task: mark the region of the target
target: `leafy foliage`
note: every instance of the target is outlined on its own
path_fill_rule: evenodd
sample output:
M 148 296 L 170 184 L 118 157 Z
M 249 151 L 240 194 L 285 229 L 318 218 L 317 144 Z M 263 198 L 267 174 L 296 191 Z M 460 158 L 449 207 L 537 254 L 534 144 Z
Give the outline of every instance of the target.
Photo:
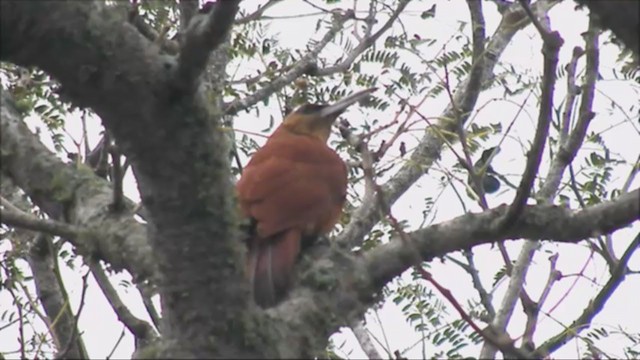
M 384 184 L 396 170 L 410 164 L 411 155 L 421 137 L 428 133 L 443 143 L 441 155 L 421 178 L 425 185 L 411 195 L 411 205 L 423 217 L 416 222 L 398 216 L 399 226 L 395 226 L 387 215 L 366 234 L 356 253 L 362 254 L 398 238 L 401 232 L 423 227 L 454 208 L 456 196 L 463 211 L 473 211 L 479 200 L 477 194 L 462 198 L 457 189 L 461 186 L 469 190 L 467 154 L 473 162 L 485 150 L 494 147 L 512 149 L 494 157 L 491 171 L 500 175 L 501 182 L 511 179 L 518 184 L 521 171 L 502 174 L 515 163 L 522 163 L 530 146 L 533 128 L 520 127 L 520 134 L 510 129 L 535 118 L 540 94 L 541 76 L 523 65 L 500 59 L 492 76 L 482 84 L 480 99 L 463 128 L 464 142 L 460 134 L 446 126 L 456 123 L 457 119 L 438 117 L 442 107 L 459 105 L 450 102 L 473 69 L 471 26 L 466 19 L 457 21 L 450 37 L 422 30 L 440 27 L 443 21 L 439 16 L 445 3 L 419 1 L 406 17 L 402 17 L 377 41 L 361 53 L 346 69 L 323 76 L 314 76 L 314 72 L 341 63 L 356 49 L 363 34 L 365 10 L 355 11 L 353 26 L 341 30 L 313 62 L 310 70 L 235 117 L 226 117 L 224 130 L 235 143 L 230 156 L 234 178 L 241 174 L 243 165 L 287 113 L 304 102 L 333 102 L 358 89 L 375 86 L 380 90 L 340 122 L 344 131 L 362 138 L 375 157 L 373 170 L 377 184 Z M 209 89 L 211 99 L 221 94 L 226 102 L 244 98 L 273 85 L 274 81 L 295 68 L 308 52 L 316 47 L 348 5 L 338 0 L 313 1 L 316 15 L 308 17 L 308 27 L 315 30 L 303 44 L 289 43 L 278 25 L 290 18 L 286 15 L 236 25 L 224 50 L 228 60 L 226 80 L 221 89 Z M 400 354 L 415 354 L 412 348 L 421 345 L 423 358 L 464 358 L 475 352 L 483 340 L 419 274 L 411 272 L 385 287 L 381 297 L 395 304 L 419 340 Z M 605 130 L 589 130 L 582 148 L 558 190 L 558 201 L 568 205 L 592 206 L 615 198 L 625 190 L 619 174 L 630 167 L 639 166 L 615 151 L 615 140 L 608 137 Z M 21 112 L 28 118 L 34 118 L 53 143 L 58 155 L 64 158 L 71 153 L 65 133 L 71 127 L 80 110 L 64 98 L 64 89 L 42 70 L 23 68 L 3 62 L 0 67 L 1 87 L 11 92 Z M 25 270 L 24 251 L 11 242 L 10 251 L 1 251 L 0 290 L 12 292 L 12 308 L 0 311 L 2 324 L 15 324 L 19 321 L 36 322 L 40 310 L 24 290 L 34 288 L 34 279 Z M 365 182 L 362 151 L 336 130 L 329 142 L 349 165 L 349 194 L 337 232 L 352 220 L 356 209 L 362 205 Z M 621 350 L 628 359 L 640 357 L 640 333 L 594 325 L 579 337 L 585 357 L 600 358 L 611 351 L 600 344 L 615 335 L 626 340 Z M 138 15 L 167 41 L 179 41 L 180 14 L 178 2 L 138 1 L 136 6 Z M 563 118 L 564 97 L 555 107 L 544 167 L 559 156 L 563 120 L 573 125 L 579 120 L 578 105 L 570 107 L 574 112 L 571 118 Z M 640 73 L 624 52 L 613 69 L 602 75 L 630 86 L 637 93 Z M 24 342 L 29 357 L 53 357 L 53 341 L 47 331 L 33 331 Z M 59 238 L 54 242 L 57 255 L 66 268 L 78 271 L 81 258 Z M 637 104 L 624 109 L 617 101 L 616 94 L 610 94 L 607 114 L 626 115 L 620 124 L 637 123 Z M 508 280 L 507 267 L 501 262 L 499 267 L 484 271 L 491 294 Z M 332 359 L 355 357 L 343 342 L 331 339 L 324 357 Z M 482 303 L 471 298 L 460 301 L 472 318 L 479 320 L 487 315 Z M 373 2 L 378 27 L 398 2 Z M 510 201 L 517 186 L 512 185 L 488 198 L 491 205 Z M 567 59 L 563 58 L 555 76 L 567 80 Z M 498 116 L 486 116 L 485 111 L 497 104 L 504 107 Z M 15 236 L 12 230 L 2 228 L 0 243 Z M 419 22 L 420 28 L 404 26 L 409 15 Z M 120 280 L 118 289 L 134 289 L 128 280 Z M 499 260 L 499 249 L 493 248 L 487 252 Z M 87 145 L 89 139 L 83 139 L 76 146 Z M 387 305 L 382 301 L 373 308 L 380 309 Z M 88 109 L 81 109 L 91 117 L 97 117 Z M 584 86 L 584 79 L 577 77 L 579 87 Z M 555 86 L 561 90 L 565 83 L 558 81 Z M 89 154 L 78 154 L 82 163 Z M 401 210 L 392 206 L 392 216 Z M 545 180 L 541 171 L 537 184 Z

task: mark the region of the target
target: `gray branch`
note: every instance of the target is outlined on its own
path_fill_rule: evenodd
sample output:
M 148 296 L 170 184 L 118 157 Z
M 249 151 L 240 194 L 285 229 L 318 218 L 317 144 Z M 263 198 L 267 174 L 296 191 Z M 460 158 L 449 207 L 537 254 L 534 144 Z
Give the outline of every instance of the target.
M 401 274 L 414 264 L 416 248 L 425 261 L 456 251 L 468 249 L 478 245 L 498 242 L 510 239 L 526 238 L 539 241 L 546 240 L 575 243 L 594 235 L 613 232 L 638 220 L 640 216 L 640 189 L 621 196 L 615 200 L 575 212 L 567 208 L 550 205 L 526 206 L 517 223 L 508 230 L 500 229 L 495 226 L 508 210 L 506 205 L 479 213 L 470 213 L 451 220 L 422 229 L 409 234 L 410 243 L 395 239 L 362 255 L 353 255 L 327 245 L 318 245 L 311 249 L 301 265 L 303 270 L 298 274 L 298 284 L 285 302 L 267 312 L 268 318 L 277 328 L 281 326 L 299 330 L 288 334 L 287 344 L 306 344 L 304 351 L 296 354 L 302 357 L 312 357 L 322 351 L 323 342 L 317 339 L 328 336 L 343 326 L 348 326 L 360 320 L 369 307 L 381 299 L 379 294 L 382 288 L 395 277 Z
M 402 11 L 405 9 L 409 2 L 408 0 L 401 0 L 396 8 L 384 24 L 372 35 L 370 33 L 375 23 L 375 12 L 370 12 L 370 17 L 366 19 L 368 20 L 367 30 L 365 35 L 354 49 L 350 51 L 346 58 L 339 63 L 331 66 L 319 69 L 312 75 L 317 76 L 327 76 L 339 72 L 347 71 L 350 66 L 357 58 L 357 57 L 374 44 L 377 39 L 389 29 L 398 18 Z M 372 8 L 376 3 L 372 3 Z
M 587 64 L 587 69 L 585 85 L 582 93 L 581 102 L 577 123 L 571 133 L 560 146 L 558 153 L 553 159 L 545 180 L 541 188 L 536 195 L 540 203 L 551 204 L 567 167 L 573 160 L 582 143 L 588 127 L 593 117 L 591 106 L 593 100 L 598 63 L 598 40 L 597 31 L 590 22 L 590 29 L 586 38 Z M 499 329 L 505 328 L 513 312 L 517 298 L 521 291 L 523 284 L 523 276 L 525 276 L 538 244 L 532 241 L 526 241 L 523 246 L 515 265 L 519 271 L 518 276 L 512 276 L 501 305 L 498 310 L 498 315 L 492 324 Z M 490 358 L 494 357 L 496 349 L 488 343 L 482 348 L 480 356 L 484 358 Z
M 417 147 L 398 172 L 381 188 L 390 207 L 403 194 L 423 175 L 427 173 L 434 161 L 440 157 L 444 143 L 443 139 L 433 131 L 426 131 Z M 493 77 L 493 70 L 500 57 L 515 34 L 528 25 L 530 21 L 519 4 L 512 4 L 503 15 L 502 20 L 486 46 L 485 56 L 480 83 L 485 83 Z M 352 219 L 343 232 L 337 237 L 336 242 L 342 246 L 349 249 L 359 245 L 363 238 L 380 219 L 380 214 L 375 202 L 368 202 L 361 205 L 352 215 Z M 464 108 L 469 112 L 473 107 L 469 99 L 477 98 L 480 87 L 470 87 L 469 77 L 453 90 L 455 104 L 467 104 Z M 450 103 L 439 117 L 444 120 L 439 122 L 436 126 L 454 133 L 460 124 L 449 120 L 455 118 L 454 106 Z M 558 3 L 554 1 L 541 0 L 532 5 L 535 11 L 545 12 Z
M 559 51 L 564 42 L 559 33 L 550 31 L 541 33 L 543 40 L 543 46 L 542 51 L 544 58 L 542 85 L 538 122 L 532 145 L 528 152 L 526 166 L 516 193 L 516 195 L 501 225 L 507 227 L 515 221 L 528 200 L 532 190 L 546 144 L 553 111 L 553 100 L 556 81 L 556 73 Z
M 82 165 L 78 167 L 64 163 L 43 145 L 24 123 L 7 91 L 2 91 L 0 111 L 0 144 L 3 175 L 13 180 L 50 218 L 60 220 L 60 222 L 39 221 L 39 227 L 30 226 L 28 219 L 21 218 L 18 214 L 14 216 L 15 225 L 60 236 L 73 241 L 83 254 L 90 255 L 108 262 L 114 270 L 119 271 L 126 269 L 136 281 L 155 278 L 156 264 L 152 258 L 145 227 L 133 219 L 131 214 L 114 215 L 108 211 L 113 197 L 110 183 L 93 175 L 92 171 Z M 13 215 L 4 213 L 3 222 L 8 223 Z M 129 201 L 128 208 L 133 210 L 133 204 Z M 85 233 L 79 229 L 92 229 Z
M 228 140 L 220 129 L 220 111 L 213 111 L 201 91 L 186 91 L 175 83 L 175 58 L 162 54 L 156 44 L 151 43 L 126 21 L 124 13 L 99 2 L 11 2 L 0 2 L 1 60 L 24 66 L 38 66 L 63 84 L 59 94 L 79 107 L 90 107 L 101 119 L 131 163 L 143 204 L 148 211 L 148 234 L 153 256 L 138 256 L 147 246 L 146 230 L 140 242 L 125 251 L 111 252 L 114 246 L 132 245 L 127 239 L 140 233 L 137 229 L 111 228 L 104 235 L 120 234 L 105 249 L 99 248 L 108 264 L 118 267 L 136 268 L 133 274 L 158 266 L 160 290 L 163 301 L 163 322 L 168 325 L 161 357 L 255 357 L 270 345 L 253 338 L 255 346 L 247 346 L 247 338 L 228 329 L 244 329 L 243 324 L 252 323 L 247 286 L 242 269 L 242 244 L 237 240 L 232 185 L 229 177 Z M 132 217 L 109 213 L 108 209 L 88 195 L 102 189 L 91 171 L 82 172 L 87 182 L 74 181 L 71 169 L 66 165 L 62 175 L 68 175 L 71 191 L 56 198 L 46 198 L 72 210 L 75 201 L 88 206 L 81 212 L 72 214 L 71 223 L 81 225 L 78 219 L 96 220 L 97 215 L 100 224 L 136 223 Z M 27 170 L 41 165 L 44 161 L 30 161 L 34 153 L 20 153 L 23 163 L 18 163 L 14 148 L 19 148 L 20 139 L 6 136 L 3 117 L 2 145 L 3 171 L 7 168 L 17 184 L 35 198 L 54 194 L 52 185 L 69 189 L 59 175 L 41 168 L 42 174 L 50 176 L 48 180 L 37 178 L 35 182 L 48 191 L 42 194 L 27 189 L 34 180 Z M 202 35 L 211 20 L 228 12 L 208 15 L 205 22 L 191 20 L 194 32 Z M 195 64 L 205 61 L 217 41 L 192 39 L 196 42 L 204 41 L 208 51 Z M 213 36 L 227 31 L 224 20 L 208 30 Z M 235 2 L 221 1 L 218 10 L 230 10 Z M 106 205 L 112 200 L 111 191 L 105 191 Z M 117 263 L 124 256 L 130 257 L 126 263 Z
M 557 242 L 576 243 L 587 238 L 609 233 L 629 225 L 640 219 L 640 188 L 612 200 L 576 212 L 561 206 L 547 205 L 527 205 L 523 210 L 521 218 L 515 222 L 511 228 L 503 232 L 493 225 L 508 211 L 505 205 L 480 213 L 469 213 L 449 221 L 418 230 L 410 234 L 415 246 L 392 240 L 387 244 L 372 250 L 364 256 L 364 264 L 374 283 L 381 287 L 394 277 L 399 275 L 411 265 L 411 253 L 417 247 L 425 261 L 451 252 L 468 249 L 474 246 L 505 240 L 523 238 L 536 241 L 548 240 Z
M 596 15 L 599 20 L 600 27 L 611 30 L 619 40 L 623 42 L 626 48 L 633 52 L 637 60 L 640 59 L 640 2 L 636 1 L 620 0 L 611 0 L 607 1 L 593 0 L 576 0 L 576 2 L 589 8 L 590 12 Z
M 245 98 L 235 100 L 225 106 L 223 111 L 227 115 L 233 115 L 240 111 L 248 108 L 254 105 L 288 85 L 303 74 L 312 73 L 316 68 L 316 61 L 319 54 L 333 39 L 342 29 L 345 22 L 354 15 L 350 12 L 345 13 L 347 14 L 334 15 L 332 26 L 323 37 L 312 49 L 293 65 L 291 69 L 265 86 Z
M 198 13 L 199 5 L 200 0 L 180 0 L 178 6 L 180 14 L 180 30 L 185 31 L 189 26 L 191 19 Z
M 265 11 L 274 5 L 278 4 L 281 1 L 277 0 L 270 0 L 265 4 L 260 6 L 257 10 L 250 14 L 236 20 L 235 24 L 245 24 L 255 20 L 257 20 L 261 18 Z
M 628 263 L 631 257 L 640 246 L 640 234 L 638 234 L 629 246 L 617 264 L 612 270 L 611 276 L 609 280 L 601 290 L 571 325 L 567 329 L 552 337 L 537 349 L 536 353 L 543 357 L 547 354 L 549 354 L 556 350 L 578 335 L 581 331 L 585 329 L 590 325 L 592 320 L 604 307 L 604 306 L 614 292 L 623 281 L 628 273 Z
M 155 340 L 158 336 L 149 323 L 136 317 L 121 300 L 117 291 L 110 282 L 110 280 L 99 262 L 89 257 L 87 261 L 89 268 L 102 292 L 119 319 L 135 337 L 136 343 L 140 342 L 145 345 Z
M 11 236 L 13 241 L 17 242 L 16 247 L 26 249 L 25 256 L 31 270 L 37 296 L 46 316 L 43 320 L 49 327 L 56 350 L 61 352 L 63 344 L 71 344 L 68 353 L 71 358 L 88 358 L 84 343 L 81 337 L 71 338 L 75 331 L 75 320 L 68 300 L 68 296 L 59 272 L 56 249 L 51 236 L 18 229 Z M 31 205 L 20 195 L 10 179 L 0 174 L 1 193 L 3 198 L 17 208 L 15 212 L 26 212 L 30 210 Z
M 211 53 L 218 46 L 223 43 L 233 23 L 239 7 L 239 0 L 217 1 L 207 13 L 192 15 L 188 9 L 192 9 L 193 0 L 182 0 L 181 5 L 183 24 L 189 23 L 183 35 L 176 73 L 176 81 L 184 90 L 196 90 L 193 86 L 198 84 L 197 80 L 204 71 Z

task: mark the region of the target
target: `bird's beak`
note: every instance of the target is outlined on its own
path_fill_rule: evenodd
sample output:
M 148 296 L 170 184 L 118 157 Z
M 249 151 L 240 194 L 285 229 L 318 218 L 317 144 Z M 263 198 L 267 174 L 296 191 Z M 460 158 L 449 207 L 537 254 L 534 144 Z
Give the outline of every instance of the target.
M 350 106 L 365 98 L 378 89 L 375 87 L 365 89 L 354 93 L 345 97 L 333 104 L 325 107 L 320 111 L 320 117 L 335 117 L 346 110 Z

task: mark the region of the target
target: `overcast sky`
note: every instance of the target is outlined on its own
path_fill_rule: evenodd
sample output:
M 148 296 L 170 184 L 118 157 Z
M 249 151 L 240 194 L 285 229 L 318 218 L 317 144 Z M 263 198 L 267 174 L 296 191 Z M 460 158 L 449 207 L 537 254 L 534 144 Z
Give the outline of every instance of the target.
M 94 358 L 103 358 L 110 352 L 124 329 L 91 278 L 84 309 L 79 322 L 89 354 Z M 459 29 L 459 21 L 470 21 L 464 0 L 438 1 L 436 17 L 427 21 L 420 19 L 420 13 L 432 5 L 434 1 L 413 1 L 401 17 L 404 26 L 410 34 L 418 34 L 423 38 L 448 39 Z M 535 340 L 537 345 L 563 329 L 557 321 L 567 324 L 576 317 L 608 277 L 608 270 L 600 260 L 588 263 L 587 272 L 598 285 L 585 279 L 578 281 L 571 293 L 553 312 L 553 319 L 542 315 Z M 611 99 L 598 93 L 593 110 L 598 114 L 589 130 L 602 131 L 612 154 L 632 162 L 638 155 L 638 135 L 638 130 L 628 123 L 612 127 L 625 119 L 621 112 L 608 113 Z M 526 149 L 534 134 L 537 115 L 537 101 L 532 97 L 518 118 L 509 138 L 505 140 L 494 167 L 516 183 L 523 168 Z M 640 278 L 636 275 L 627 278 L 594 321 L 594 325 L 606 327 L 610 332 L 617 324 L 631 332 L 640 333 L 640 312 L 635 310 L 640 289 Z M 420 335 L 413 332 L 397 306 L 387 302 L 376 314 L 370 313 L 367 319 L 371 333 L 392 351 L 407 349 L 420 340 Z M 440 191 L 438 167 L 449 168 L 456 162 L 450 152 L 445 151 L 439 163 L 396 203 L 392 210 L 396 218 L 408 220 L 411 227 L 420 226 L 425 196 L 436 196 Z M 565 1 L 551 11 L 551 27 L 560 32 L 565 42 L 560 54 L 560 67 L 569 62 L 573 46 L 585 46 L 580 34 L 586 30 L 587 18 L 584 12 L 575 11 L 574 1 Z M 541 42 L 535 29 L 530 27 L 518 34 L 502 57 L 503 61 L 511 63 L 521 73 L 532 77 L 541 74 L 542 60 L 540 54 Z M 598 90 L 616 101 L 625 109 L 638 104 L 638 88 L 612 78 L 611 69 L 618 54 L 617 47 L 604 44 L 601 48 L 601 73 L 604 79 L 597 84 Z M 270 31 L 278 34 L 281 44 L 301 48 L 310 38 L 317 39 L 323 34 L 315 29 L 317 17 L 279 19 L 271 24 Z M 516 115 L 517 105 L 503 100 L 502 88 L 482 93 L 474 122 L 483 125 L 499 122 L 505 127 Z M 453 263 L 436 260 L 431 262 L 431 270 L 437 280 L 451 290 L 457 299 L 476 298 L 468 275 Z M 585 244 L 573 245 L 546 245 L 547 250 L 559 253 L 558 269 L 564 274 L 577 274 L 590 256 Z M 537 298 L 547 279 L 549 252 L 538 252 L 527 278 L 527 290 L 533 298 Z M 474 249 L 482 280 L 488 288 L 502 263 L 495 251 L 485 246 Z M 436 206 L 437 212 L 431 221 L 438 223 L 460 215 L 464 212 L 449 186 L 443 192 Z M 273 7 L 266 15 L 281 16 L 312 13 L 317 11 L 299 0 L 289 0 Z M 342 350 L 352 358 L 363 358 L 364 354 L 349 331 L 334 335 L 335 344 L 344 344 Z M 81 290 L 81 275 L 64 267 L 63 274 L 75 309 L 77 309 Z M 256 120 L 252 114 L 240 114 L 236 120 L 236 128 L 256 132 L 267 127 L 269 115 Z M 136 316 L 148 319 L 136 290 L 118 286 L 125 302 Z M 620 230 L 613 238 L 618 257 L 640 228 L 636 222 L 632 228 Z M 558 282 L 547 300 L 546 311 L 561 298 L 573 283 L 575 277 L 568 277 Z M 429 116 L 438 116 L 449 102 L 446 96 L 428 100 L 420 111 Z M 17 350 L 17 328 L 0 332 L 0 352 Z M 491 35 L 501 19 L 493 4 L 484 2 L 487 35 Z M 126 335 L 114 354 L 114 358 L 129 358 L 133 350 L 133 338 L 125 331 Z M 510 189 L 488 197 L 489 206 L 511 202 L 514 192 Z M 513 336 L 521 335 L 524 325 L 519 305 L 509 329 Z M 572 342 L 554 354 L 555 358 L 576 357 L 576 343 Z M 80 121 L 70 118 L 67 122 L 69 135 L 76 139 L 81 139 Z M 129 171 L 125 184 L 125 193 L 134 200 L 139 200 L 135 184 Z M 631 170 L 629 165 L 614 173 L 614 182 L 619 188 Z M 99 140 L 100 127 L 94 121 L 88 131 L 93 144 Z M 566 88 L 563 77 L 557 84 L 556 105 L 563 99 Z M 348 120 L 355 125 L 362 121 L 363 111 L 351 110 Z M 234 76 L 240 78 L 259 69 L 244 64 Z M 521 242 L 507 242 L 511 258 L 517 257 Z M 335 58 L 340 55 L 340 47 L 329 47 L 321 55 Z M 282 116 L 273 100 L 271 107 L 261 114 L 271 114 L 277 119 Z M 498 305 L 506 286 L 505 282 L 494 292 L 494 304 Z M 1 293 L 0 308 L 5 309 L 11 304 L 7 293 Z M 405 354 L 411 358 L 421 357 L 419 344 Z M 631 269 L 640 269 L 640 257 L 637 253 L 630 262 Z M 426 59 L 441 48 L 435 46 L 423 52 Z M 596 147 L 587 143 L 578 156 L 583 156 Z M 253 9 L 258 2 L 244 1 L 242 7 Z M 129 276 L 121 274 L 113 277 L 115 285 Z M 390 121 L 395 109 L 391 108 L 381 122 Z M 366 10 L 368 1 L 360 0 L 359 8 Z M 497 135 L 487 145 L 495 145 L 501 139 Z M 610 342 L 622 344 L 621 337 L 613 337 Z M 462 350 L 464 354 L 477 355 L 479 351 Z M 542 164 L 540 173 L 545 174 L 549 164 Z M 341 8 L 350 7 L 351 1 L 342 1 Z M 0 251 L 7 251 L 7 242 L 0 244 Z M 402 29 L 396 24 L 392 32 L 398 33 Z M 52 142 L 43 135 L 42 140 L 50 146 Z M 480 211 L 478 205 L 469 207 L 471 211 Z M 38 121 L 30 119 L 30 126 L 34 128 Z M 405 140 L 409 146 L 413 141 L 409 135 Z M 447 305 L 449 313 L 455 315 L 454 309 Z M 601 43 L 608 39 L 608 35 L 602 35 Z M 605 347 L 612 351 L 617 344 Z M 630 188 L 638 188 L 638 180 Z M 402 58 L 406 63 L 416 60 Z M 521 102 L 526 94 L 514 101 Z M 627 114 L 637 117 L 637 111 Z M 621 350 L 612 354 L 622 356 Z M 470 37 L 470 26 L 465 30 Z M 265 139 L 255 138 L 261 144 Z

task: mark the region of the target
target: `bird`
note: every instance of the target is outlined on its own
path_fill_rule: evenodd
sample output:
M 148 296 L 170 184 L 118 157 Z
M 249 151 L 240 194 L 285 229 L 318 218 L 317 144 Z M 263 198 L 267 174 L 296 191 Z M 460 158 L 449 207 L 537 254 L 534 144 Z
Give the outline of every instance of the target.
M 482 182 L 483 192 L 486 194 L 493 194 L 499 190 L 501 186 L 500 182 L 496 176 L 497 174 L 490 163 L 495 155 L 500 152 L 500 147 L 492 147 L 483 151 L 480 158 L 476 162 L 474 165 L 474 170 L 478 176 L 480 176 Z M 473 181 L 470 174 L 469 175 L 467 181 L 468 183 L 475 192 L 479 194 Z
M 346 197 L 348 176 L 346 164 L 335 151 L 327 145 L 333 123 L 347 108 L 369 96 L 377 88 L 369 88 L 353 93 L 332 104 L 310 103 L 302 105 L 287 115 L 263 146 L 252 155 L 236 184 L 236 192 L 241 215 L 251 223 L 249 234 L 245 239 L 248 248 L 245 267 L 255 303 L 264 308 L 275 306 L 284 299 L 290 288 L 293 271 L 302 249 L 319 236 L 329 233 L 339 220 Z

